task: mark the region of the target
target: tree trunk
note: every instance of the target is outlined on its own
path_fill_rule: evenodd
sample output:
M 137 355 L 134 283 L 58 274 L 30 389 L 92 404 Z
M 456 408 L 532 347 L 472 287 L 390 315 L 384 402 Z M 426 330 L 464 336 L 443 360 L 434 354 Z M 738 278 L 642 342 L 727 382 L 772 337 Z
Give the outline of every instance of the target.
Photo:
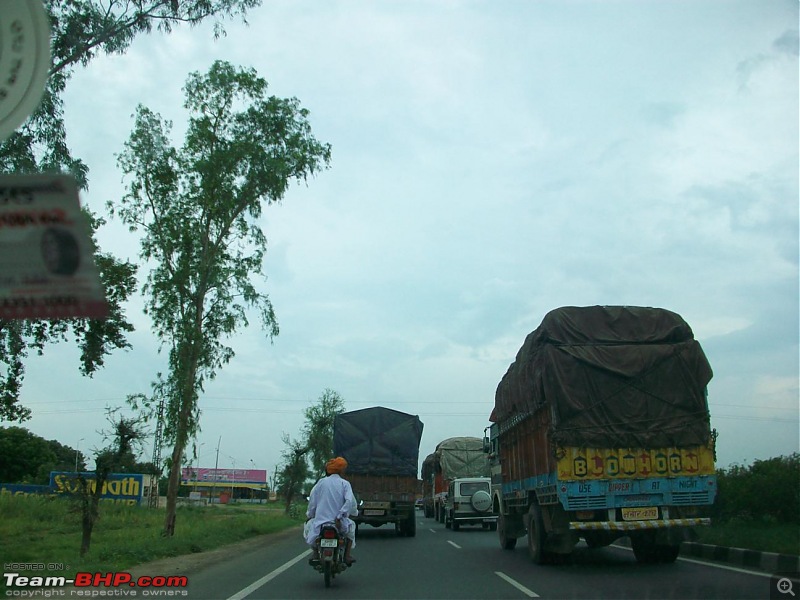
M 82 520 L 82 534 L 80 552 L 80 556 L 82 557 L 89 552 L 90 548 L 91 540 L 95 518 L 86 512 L 85 511 Z
M 187 341 L 181 351 L 186 361 L 181 361 L 185 366 L 185 378 L 181 383 L 181 403 L 177 427 L 175 444 L 173 449 L 169 475 L 166 502 L 166 513 L 163 534 L 167 537 L 171 537 L 175 534 L 177 499 L 180 482 L 181 462 L 189 435 L 189 422 L 192 413 L 194 401 L 194 391 L 196 374 L 199 357 L 194 344 Z
M 180 481 L 181 460 L 184 448 L 184 444 L 176 442 L 172 454 L 172 459 L 168 479 L 168 485 L 166 499 L 166 513 L 163 534 L 168 537 L 172 537 L 175 532 L 176 518 L 177 498 Z

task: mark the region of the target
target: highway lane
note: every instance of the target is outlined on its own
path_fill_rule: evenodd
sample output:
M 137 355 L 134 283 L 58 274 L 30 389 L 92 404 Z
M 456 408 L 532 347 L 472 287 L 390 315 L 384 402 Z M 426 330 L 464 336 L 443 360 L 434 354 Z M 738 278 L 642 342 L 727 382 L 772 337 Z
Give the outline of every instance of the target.
M 274 543 L 253 552 L 244 553 L 189 575 L 189 597 L 200 599 L 293 599 L 324 598 L 385 600 L 404 599 L 523 599 L 532 597 L 581 599 L 708 598 L 730 599 L 770 598 L 770 578 L 766 575 L 681 559 L 672 565 L 639 565 L 628 548 L 614 547 L 592 550 L 580 545 L 569 564 L 553 566 L 533 565 L 527 555 L 524 538 L 520 538 L 516 551 L 501 550 L 494 532 L 468 526 L 454 532 L 418 513 L 418 530 L 415 538 L 398 538 L 391 527 L 362 527 L 359 533 L 356 565 L 335 579 L 329 589 L 324 588 L 323 577 L 307 565 L 307 549 L 299 534 L 277 537 Z

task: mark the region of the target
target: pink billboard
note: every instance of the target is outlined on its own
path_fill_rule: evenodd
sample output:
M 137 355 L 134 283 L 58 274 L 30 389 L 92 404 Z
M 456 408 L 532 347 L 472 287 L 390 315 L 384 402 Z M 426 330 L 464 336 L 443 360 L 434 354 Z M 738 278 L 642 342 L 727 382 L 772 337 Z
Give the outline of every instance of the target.
M 206 483 L 210 484 L 223 483 L 266 485 L 267 479 L 267 471 L 259 469 L 221 469 L 203 468 L 183 467 L 181 477 L 183 483 L 196 483 L 201 484 Z

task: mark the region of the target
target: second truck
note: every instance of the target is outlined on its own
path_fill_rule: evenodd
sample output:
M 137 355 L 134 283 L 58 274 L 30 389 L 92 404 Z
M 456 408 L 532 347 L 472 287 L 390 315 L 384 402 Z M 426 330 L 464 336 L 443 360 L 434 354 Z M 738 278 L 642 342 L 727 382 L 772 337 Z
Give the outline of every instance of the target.
M 581 537 L 590 548 L 607 545 L 619 537 L 628 536 L 638 562 L 672 562 L 678 557 L 681 541 L 690 537 L 693 527 L 710 523 L 705 513 L 716 497 L 715 450 L 716 431 L 711 430 L 706 388 L 713 372 L 689 325 L 677 314 L 663 309 L 625 306 L 564 307 L 551 311 L 527 338 L 497 388 L 486 447 L 492 466 L 493 499 L 501 548 L 514 549 L 518 538 L 527 535 L 529 553 L 534 563 L 552 562 L 570 554 Z
M 350 482 L 358 504 L 358 515 L 352 518 L 356 525 L 367 524 L 377 527 L 386 524 L 394 524 L 397 535 L 411 537 L 416 535 L 415 501 L 419 488 L 417 476 L 418 469 L 419 449 L 423 427 L 419 417 L 383 407 L 374 407 L 340 414 L 334 418 L 333 444 L 335 455 L 344 457 L 348 463 L 345 478 Z
M 433 517 L 438 521 L 444 523 L 445 519 L 444 511 L 449 485 L 455 478 L 488 477 L 490 473 L 487 455 L 483 450 L 483 441 L 477 437 L 452 437 L 441 441 L 436 447 L 434 452 L 428 455 L 423 462 L 421 472 L 422 478 L 423 508 L 425 516 L 429 518 Z

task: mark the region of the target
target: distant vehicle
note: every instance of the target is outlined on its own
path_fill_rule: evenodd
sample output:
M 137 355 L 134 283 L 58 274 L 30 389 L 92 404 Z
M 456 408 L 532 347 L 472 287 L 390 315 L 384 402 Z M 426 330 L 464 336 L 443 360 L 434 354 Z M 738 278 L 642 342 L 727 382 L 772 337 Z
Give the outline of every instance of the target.
M 534 563 L 547 563 L 571 552 L 581 536 L 590 547 L 606 546 L 619 537 L 628 536 L 638 562 L 674 562 L 691 527 L 710 524 L 704 514 L 715 498 L 717 487 L 714 460 L 715 431 L 711 431 L 706 387 L 712 376 L 711 368 L 689 325 L 677 314 L 663 309 L 619 306 L 562 307 L 547 314 L 539 327 L 529 335 L 498 386 L 486 446 L 492 465 L 493 507 L 499 513 L 498 534 L 501 548 L 514 549 L 518 538 L 527 535 L 529 553 Z
M 488 476 L 478 478 L 458 478 L 451 481 L 449 485 L 447 499 L 444 509 L 444 522 L 446 527 L 456 531 L 463 525 L 480 525 L 485 529 L 495 529 L 497 525 L 497 515 L 492 512 L 491 480 Z
M 444 523 L 444 508 L 447 501 L 449 485 L 453 479 L 467 477 L 488 477 L 490 473 L 489 461 L 483 450 L 483 441 L 477 437 L 452 437 L 441 441 L 436 447 L 435 451 L 424 460 L 422 466 L 422 477 L 424 513 L 427 518 L 435 517 L 437 521 Z
M 333 445 L 335 455 L 344 457 L 349 463 L 344 477 L 350 482 L 358 503 L 358 515 L 352 518 L 356 525 L 367 524 L 377 527 L 393 522 L 397 535 L 411 537 L 416 535 L 415 499 L 418 493 L 418 481 L 417 477 L 419 450 L 423 427 L 419 417 L 383 407 L 375 407 L 338 414 L 334 420 Z

